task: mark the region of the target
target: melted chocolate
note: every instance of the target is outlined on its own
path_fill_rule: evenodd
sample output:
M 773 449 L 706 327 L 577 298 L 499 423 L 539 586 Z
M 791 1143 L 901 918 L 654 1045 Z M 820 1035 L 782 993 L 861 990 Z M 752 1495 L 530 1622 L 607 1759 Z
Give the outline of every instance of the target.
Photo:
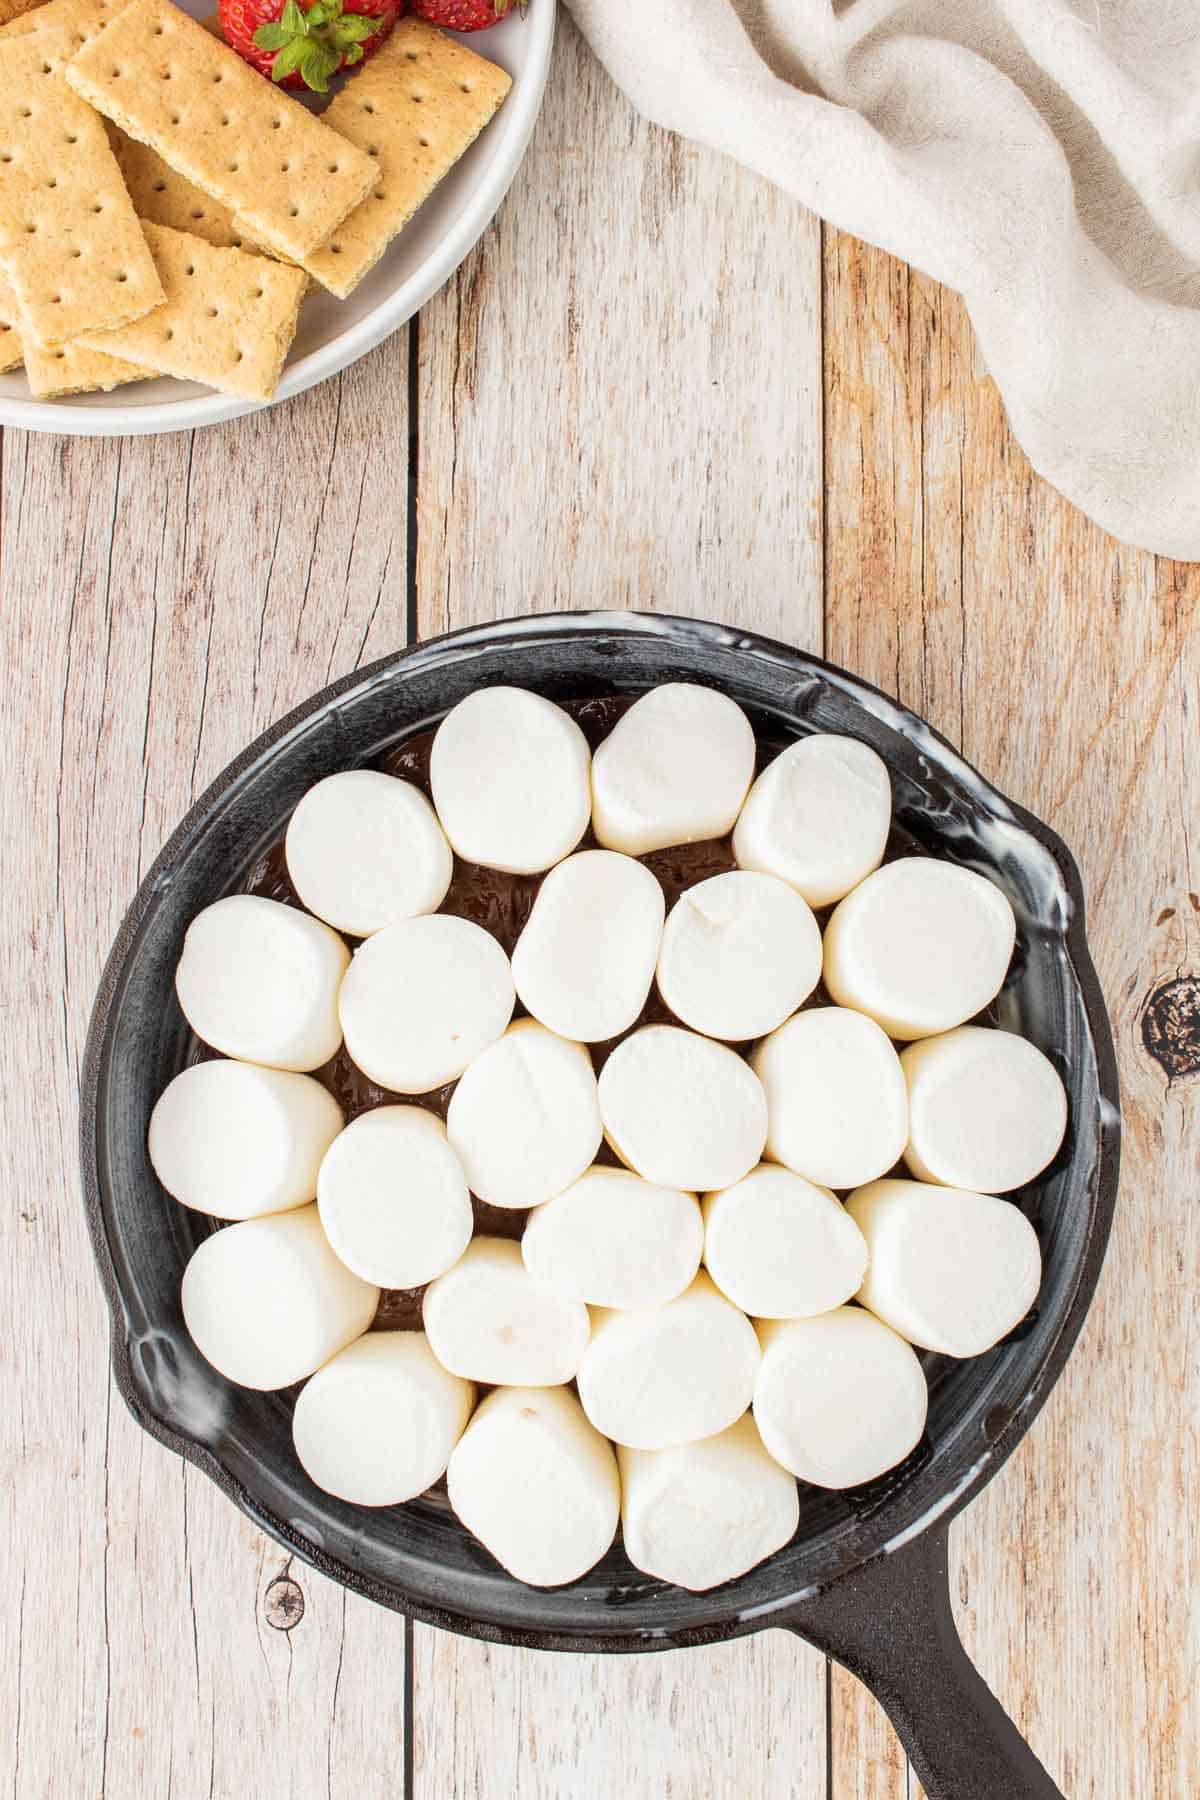
M 515 875 L 456 859 L 450 885 L 440 911 L 469 920 L 489 931 L 510 956 L 529 916 L 543 877 Z M 336 1098 L 348 1121 L 376 1107 L 395 1104 L 419 1105 L 445 1119 L 454 1083 L 420 1096 L 398 1095 L 374 1083 L 354 1064 L 343 1046 L 336 1056 L 314 1074 Z M 686 888 L 736 868 L 730 837 L 661 849 L 639 858 L 659 879 L 668 912 Z M 301 909 L 302 905 L 288 875 L 282 836 L 259 859 L 245 885 L 245 890 Z M 612 695 L 559 703 L 577 720 L 593 751 L 633 702 L 631 696 Z M 410 781 L 431 799 L 430 762 L 434 732 L 422 732 L 379 760 L 380 769 Z M 385 1330 L 420 1327 L 423 1288 L 384 1291 L 371 1329 Z M 520 1240 L 528 1214 L 525 1210 L 497 1209 L 473 1197 L 476 1232 Z M 646 1024 L 679 1023 L 654 986 L 631 1032 Z M 928 852 L 904 831 L 894 827 L 885 859 Z M 596 1073 L 626 1033 L 612 1040 L 590 1046 Z M 784 743 L 760 737 L 757 760 L 759 770 L 777 754 Z M 830 998 L 822 983 L 804 1005 L 830 1005 Z M 599 1163 L 621 1166 L 605 1142 L 596 1156 Z M 590 827 L 578 849 L 596 847 Z M 823 929 L 829 909 L 817 914 Z M 518 1003 L 515 1016 L 523 1016 L 524 1008 Z
M 513 875 L 455 858 L 451 882 L 440 911 L 469 920 L 491 933 L 510 956 L 529 916 L 543 877 Z M 399 1095 L 374 1083 L 354 1064 L 343 1046 L 331 1061 L 313 1073 L 338 1101 L 348 1121 L 385 1104 L 419 1105 L 445 1119 L 454 1083 L 420 1096 Z M 668 911 L 687 887 L 736 867 L 729 837 L 656 851 L 641 859 L 660 881 Z M 247 879 L 244 890 L 304 910 L 287 870 L 282 836 L 261 857 Z M 429 768 L 434 733 L 423 731 L 380 760 L 380 769 L 409 781 L 432 799 Z M 580 725 L 594 750 L 632 703 L 630 696 L 611 695 L 561 703 Z M 371 1330 L 419 1329 L 423 1288 L 383 1291 Z M 524 1210 L 498 1209 L 473 1197 L 476 1232 L 520 1240 L 528 1215 Z M 630 1031 L 649 1023 L 679 1023 L 653 987 L 644 1009 Z M 597 1073 L 620 1038 L 590 1047 Z M 621 1166 L 606 1144 L 602 1144 L 597 1161 Z M 778 744 L 760 746 L 760 766 L 779 750 Z M 590 827 L 578 848 L 596 847 Z M 518 1004 L 515 1017 L 525 1012 Z

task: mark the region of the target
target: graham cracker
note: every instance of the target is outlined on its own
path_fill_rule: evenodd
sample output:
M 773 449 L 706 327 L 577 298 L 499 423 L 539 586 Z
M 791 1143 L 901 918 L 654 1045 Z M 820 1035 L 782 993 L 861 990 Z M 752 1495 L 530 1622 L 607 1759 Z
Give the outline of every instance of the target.
M 8 371 L 21 365 L 23 357 L 19 328 L 19 312 L 14 295 L 6 283 L 0 281 L 0 373 Z
M 395 237 L 498 110 L 513 85 L 508 73 L 416 16 L 400 19 L 384 46 L 347 83 L 322 115 L 327 124 L 378 162 L 381 178 L 374 192 L 336 227 L 329 242 L 302 259 L 302 265 L 323 287 L 344 299 L 372 268 Z
M 10 23 L 0 26 L 0 37 L 19 35 L 48 35 L 53 38 L 60 30 L 66 30 L 69 35 L 71 54 L 98 34 L 112 18 L 118 14 L 126 0 L 46 0 L 33 10 L 12 18 Z
M 43 0 L 0 0 L 0 28 L 21 17 L 45 2 Z
M 58 71 L 72 50 L 65 28 L 53 33 L 0 38 L 0 263 L 19 305 L 23 334 L 51 347 L 89 330 L 111 328 L 140 316 L 163 301 L 163 289 L 99 117 L 72 91 Z
M 65 72 L 76 92 L 133 137 L 152 146 L 166 162 L 245 221 L 256 240 L 297 262 L 315 250 L 378 182 L 378 165 L 246 64 L 235 52 L 166 0 L 134 0 L 98 36 L 79 51 Z
M 256 400 L 271 399 L 294 334 L 306 278 L 303 271 L 231 248 L 216 248 L 195 236 L 146 222 L 143 228 L 166 293 L 166 303 L 147 316 L 117 330 L 83 335 L 83 344 L 153 371 L 202 382 L 218 390 Z
M 77 344 L 66 344 L 53 349 L 43 348 L 30 339 L 23 344 L 20 332 L 19 313 L 13 294 L 6 284 L 0 282 L 0 373 L 10 370 L 24 363 L 32 396 L 43 399 L 98 390 L 107 391 L 124 383 L 150 378 L 146 370 L 83 348 Z
M 247 241 L 235 227 L 229 210 L 172 168 L 151 147 L 128 137 L 116 127 L 109 127 L 113 150 L 136 212 L 141 219 L 200 237 L 217 248 L 247 248 Z
M 64 344 L 52 349 L 39 346 L 26 339 L 24 359 L 31 392 L 35 398 L 47 399 L 94 391 L 109 391 L 118 386 L 152 378 L 153 371 L 90 349 L 77 342 Z

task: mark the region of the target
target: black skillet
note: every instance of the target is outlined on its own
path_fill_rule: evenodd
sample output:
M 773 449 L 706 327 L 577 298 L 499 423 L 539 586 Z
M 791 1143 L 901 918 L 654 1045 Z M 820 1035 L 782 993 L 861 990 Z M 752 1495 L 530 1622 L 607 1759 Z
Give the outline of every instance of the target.
M 246 1514 L 285 1546 L 352 1590 L 432 1624 L 492 1641 L 560 1651 L 646 1651 L 713 1642 L 770 1626 L 791 1628 L 853 1670 L 885 1705 L 932 1800 L 1012 1800 L 1059 1793 L 966 1657 L 953 1624 L 947 1582 L 948 1523 L 1009 1456 L 1044 1402 L 1076 1339 L 1100 1272 L 1118 1184 L 1119 1116 L 1114 1052 L 1102 997 L 1085 942 L 1082 889 L 1072 855 L 1046 826 L 998 795 L 924 723 L 863 682 L 782 645 L 706 623 L 662 617 L 600 614 L 521 619 L 434 640 L 339 681 L 269 730 L 226 770 L 182 822 L 138 892 L 107 964 L 92 1022 L 82 1083 L 81 1158 L 89 1222 L 113 1318 L 112 1355 L 117 1386 L 140 1425 L 209 1474 Z M 987 872 L 1011 897 L 1019 921 L 1018 950 L 1000 1005 L 1000 1022 L 1019 1028 L 1054 1059 L 1070 1091 L 1069 1141 L 1049 1173 L 1018 1198 L 1041 1234 L 1045 1278 L 1035 1311 L 1010 1341 L 974 1361 L 931 1358 L 928 1435 L 905 1464 L 873 1484 L 842 1495 L 802 1488 L 801 1525 L 792 1543 L 744 1578 L 696 1596 L 636 1573 L 617 1546 L 590 1575 L 567 1588 L 540 1592 L 515 1583 L 432 1499 L 374 1512 L 349 1506 L 312 1487 L 291 1450 L 289 1397 L 232 1388 L 199 1357 L 181 1324 L 180 1271 L 208 1224 L 167 1199 L 147 1165 L 146 1126 L 153 1101 L 187 1059 L 191 1041 L 172 989 L 183 930 L 201 906 L 240 886 L 308 786 L 328 773 L 379 759 L 479 685 L 504 681 L 563 698 L 640 690 L 674 678 L 711 684 L 739 701 L 764 737 L 777 741 L 815 730 L 848 732 L 874 745 L 891 769 L 898 825 L 931 850 Z

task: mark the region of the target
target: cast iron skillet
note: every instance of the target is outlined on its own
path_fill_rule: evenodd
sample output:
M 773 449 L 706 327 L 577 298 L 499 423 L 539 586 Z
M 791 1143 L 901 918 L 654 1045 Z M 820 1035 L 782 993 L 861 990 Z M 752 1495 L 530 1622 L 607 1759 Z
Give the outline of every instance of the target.
M 1097 1282 L 1115 1201 L 1120 1143 L 1116 1065 L 1101 993 L 1086 947 L 1080 879 L 1068 850 L 1046 827 L 994 791 L 925 724 L 861 681 L 782 645 L 706 623 L 661 617 L 599 614 L 522 619 L 434 640 L 336 683 L 264 734 L 209 788 L 168 843 L 131 906 L 104 974 L 90 1031 L 82 1087 L 82 1161 L 89 1225 L 112 1311 L 114 1376 L 125 1400 L 144 1429 L 203 1469 L 254 1521 L 292 1551 L 355 1591 L 427 1622 L 491 1641 L 566 1651 L 642 1651 L 706 1643 L 771 1626 L 795 1630 L 862 1677 L 888 1710 L 933 1800 L 1011 1800 L 1059 1793 L 966 1657 L 952 1622 L 946 1571 L 948 1522 L 1016 1448 L 1064 1365 Z M 1019 1198 L 1040 1231 L 1046 1275 L 1036 1310 L 1010 1341 L 974 1361 L 928 1358 L 931 1395 L 928 1435 L 900 1469 L 846 1495 L 802 1488 L 801 1525 L 792 1543 L 746 1577 L 695 1596 L 636 1573 L 617 1547 L 581 1582 L 547 1592 L 518 1585 L 432 1500 L 379 1511 L 353 1508 L 315 1489 L 297 1463 L 290 1440 L 290 1398 L 232 1388 L 199 1357 L 181 1324 L 180 1271 L 208 1224 L 166 1198 L 146 1161 L 146 1127 L 152 1103 L 187 1058 L 190 1036 L 173 995 L 173 973 L 185 927 L 202 906 L 239 886 L 310 784 L 333 771 L 371 762 L 483 683 L 510 682 L 562 698 L 645 688 L 675 678 L 715 685 L 740 702 L 761 732 L 778 740 L 817 729 L 851 733 L 872 744 L 890 765 L 898 823 L 936 852 L 988 872 L 1007 892 L 1018 914 L 1018 948 L 999 1014 L 1051 1054 L 1070 1089 L 1069 1141 L 1049 1173 Z

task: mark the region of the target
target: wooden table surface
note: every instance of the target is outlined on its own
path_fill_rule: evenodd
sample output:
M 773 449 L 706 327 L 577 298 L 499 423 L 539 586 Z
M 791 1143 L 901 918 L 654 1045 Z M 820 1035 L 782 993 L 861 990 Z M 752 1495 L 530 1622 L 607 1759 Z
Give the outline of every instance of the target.
M 76 1168 L 74 1091 L 99 967 L 139 878 L 190 801 L 252 735 L 328 680 L 424 634 L 529 609 L 639 606 L 723 618 L 823 652 L 921 711 L 1001 787 L 1049 819 L 1077 850 L 1088 888 L 1092 941 L 1116 1027 L 1125 1103 L 1125 1167 L 1116 1228 L 1098 1299 L 1067 1372 L 1018 1454 L 954 1529 L 955 1607 L 968 1648 L 1068 1796 L 1181 1800 L 1200 1793 L 1196 1594 L 1200 1116 L 1200 567 L 1176 566 L 1111 542 L 1040 482 L 1012 440 L 957 298 L 883 255 L 826 228 L 756 178 L 640 123 L 564 22 L 542 123 L 499 222 L 421 318 L 340 377 L 280 408 L 192 436 L 100 442 L 5 434 L 3 484 L 4 1071 L 0 1580 L 0 1785 L 19 1800 L 422 1796 L 422 1800 L 912 1798 L 918 1788 L 882 1715 L 853 1680 L 780 1631 L 708 1650 L 643 1658 L 551 1658 L 464 1642 L 391 1616 L 283 1557 L 206 1480 L 138 1432 L 109 1383 L 104 1305 L 86 1239 Z

